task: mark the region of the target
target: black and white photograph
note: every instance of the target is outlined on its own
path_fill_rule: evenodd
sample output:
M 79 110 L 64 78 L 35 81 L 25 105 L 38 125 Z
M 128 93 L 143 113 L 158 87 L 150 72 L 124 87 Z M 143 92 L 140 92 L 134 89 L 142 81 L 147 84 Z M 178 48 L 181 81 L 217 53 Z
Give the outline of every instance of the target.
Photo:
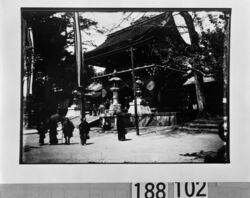
M 230 40 L 231 8 L 190 8 L 186 9 L 140 8 L 88 8 L 83 9 L 61 8 L 21 8 L 21 58 L 20 62 L 21 80 L 21 107 L 20 116 L 21 120 L 20 139 L 19 164 L 121 164 L 216 163 L 230 163 L 229 97 L 230 75 Z

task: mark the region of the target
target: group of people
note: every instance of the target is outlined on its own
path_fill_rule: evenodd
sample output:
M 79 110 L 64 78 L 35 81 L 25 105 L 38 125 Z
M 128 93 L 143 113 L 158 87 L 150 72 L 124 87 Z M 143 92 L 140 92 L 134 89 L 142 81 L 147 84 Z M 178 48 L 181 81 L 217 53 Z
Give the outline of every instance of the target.
M 42 121 L 39 123 L 37 128 L 38 130 L 39 137 L 39 141 L 40 145 L 44 145 L 44 141 L 47 131 L 49 131 L 49 139 L 50 145 L 54 145 L 58 144 L 57 132 L 58 122 L 61 122 L 62 126 L 62 130 L 65 141 L 65 144 L 70 144 L 70 139 L 73 135 L 73 132 L 75 127 L 71 120 L 69 118 L 60 116 L 59 114 L 53 114 L 49 119 L 47 123 L 45 123 Z M 79 129 L 81 144 L 85 146 L 87 139 L 89 139 L 89 135 L 90 127 L 88 123 L 85 118 L 81 118 L 81 122 L 79 125 Z
M 110 105 L 110 101 L 107 99 L 104 103 L 100 103 L 98 107 L 98 105 L 94 103 L 94 104 L 90 106 L 89 113 L 89 115 L 98 116 L 96 115 L 104 114 L 106 110 L 108 110 Z
M 65 144 L 70 144 L 70 139 L 73 135 L 73 132 L 75 127 L 71 120 L 69 118 L 61 116 L 58 114 L 53 114 L 49 119 L 47 123 L 45 123 L 41 121 L 38 125 L 37 130 L 38 128 L 39 140 L 40 145 L 44 145 L 44 141 L 47 131 L 49 131 L 49 139 L 50 145 L 54 145 L 58 144 L 57 132 L 58 122 L 61 122 L 62 126 L 62 130 L 65 141 Z M 79 125 L 80 140 L 82 145 L 86 145 L 87 139 L 89 139 L 89 134 L 90 128 L 89 124 L 86 120 L 86 118 L 81 118 L 81 121 Z M 118 140 L 121 141 L 125 141 L 126 139 L 125 135 L 127 133 L 121 116 L 117 115 L 117 124 Z M 109 122 L 109 127 L 106 128 L 108 131 L 111 127 Z

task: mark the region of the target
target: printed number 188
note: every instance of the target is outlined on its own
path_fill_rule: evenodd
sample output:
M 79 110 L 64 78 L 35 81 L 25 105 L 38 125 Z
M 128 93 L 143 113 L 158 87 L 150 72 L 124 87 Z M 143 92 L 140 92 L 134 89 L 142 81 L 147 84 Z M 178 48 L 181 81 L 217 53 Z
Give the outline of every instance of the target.
M 133 184 L 133 187 L 132 198 L 167 198 L 168 196 L 168 185 L 165 183 L 159 182 L 161 183 L 137 183 Z

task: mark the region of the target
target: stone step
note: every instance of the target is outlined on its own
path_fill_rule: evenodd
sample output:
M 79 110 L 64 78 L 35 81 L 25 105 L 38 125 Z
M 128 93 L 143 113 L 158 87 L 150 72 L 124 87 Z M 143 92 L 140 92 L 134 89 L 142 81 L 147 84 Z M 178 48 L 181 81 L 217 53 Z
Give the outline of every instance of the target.
M 189 132 L 198 133 L 213 133 L 217 134 L 218 133 L 218 129 L 216 128 L 203 128 L 187 127 L 184 126 L 177 128 L 181 131 Z
M 194 123 L 205 123 L 214 124 L 218 124 L 224 121 L 221 119 L 197 119 L 192 121 Z
M 190 123 L 186 123 L 183 125 L 187 127 L 191 127 L 200 128 L 198 127 L 203 128 L 218 128 L 219 126 L 219 124 L 217 123 L 202 123 L 192 122 Z
M 90 127 L 95 127 L 100 125 L 100 118 L 98 117 L 99 118 L 92 119 L 88 121 Z

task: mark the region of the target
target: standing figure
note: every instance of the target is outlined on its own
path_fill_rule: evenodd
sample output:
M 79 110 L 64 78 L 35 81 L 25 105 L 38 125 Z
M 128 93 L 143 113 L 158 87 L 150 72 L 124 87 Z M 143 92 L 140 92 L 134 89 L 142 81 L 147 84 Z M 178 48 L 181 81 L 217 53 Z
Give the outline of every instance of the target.
M 117 124 L 118 140 L 121 141 L 125 141 L 126 139 L 125 134 L 127 133 L 125 128 L 123 120 L 121 114 L 118 114 L 117 117 Z
M 89 109 L 89 115 L 91 116 L 93 113 L 93 106 L 91 102 Z
M 96 104 L 93 104 L 93 116 L 97 116 L 97 115 L 98 111 L 97 113 L 98 109 Z
M 70 144 L 70 139 L 73 135 L 73 132 L 74 128 L 75 128 L 73 123 L 71 123 L 73 122 L 68 119 L 70 118 L 65 117 L 65 118 L 62 124 L 62 128 L 65 140 L 65 144 Z
M 104 114 L 105 112 L 105 108 L 104 104 L 101 103 L 99 106 L 99 114 Z
M 58 144 L 57 133 L 57 125 L 58 127 L 57 123 L 59 122 L 60 118 L 59 114 L 54 114 L 50 116 L 48 123 L 49 135 L 50 139 L 50 143 L 51 145 Z
M 109 120 L 108 119 L 104 119 L 104 122 L 102 128 L 103 132 L 111 129 L 111 124 Z
M 105 108 L 105 113 L 108 114 L 110 105 L 110 103 L 109 99 L 107 99 L 104 104 Z
M 87 123 L 86 118 L 82 118 L 81 121 L 80 126 L 79 124 L 79 128 L 81 143 L 82 145 L 86 144 L 86 140 L 89 139 L 89 134 L 90 128 L 88 122 Z
M 42 121 L 41 120 L 38 124 L 37 128 L 39 136 L 39 143 L 41 146 L 44 145 L 44 142 L 46 131 L 45 123 Z

